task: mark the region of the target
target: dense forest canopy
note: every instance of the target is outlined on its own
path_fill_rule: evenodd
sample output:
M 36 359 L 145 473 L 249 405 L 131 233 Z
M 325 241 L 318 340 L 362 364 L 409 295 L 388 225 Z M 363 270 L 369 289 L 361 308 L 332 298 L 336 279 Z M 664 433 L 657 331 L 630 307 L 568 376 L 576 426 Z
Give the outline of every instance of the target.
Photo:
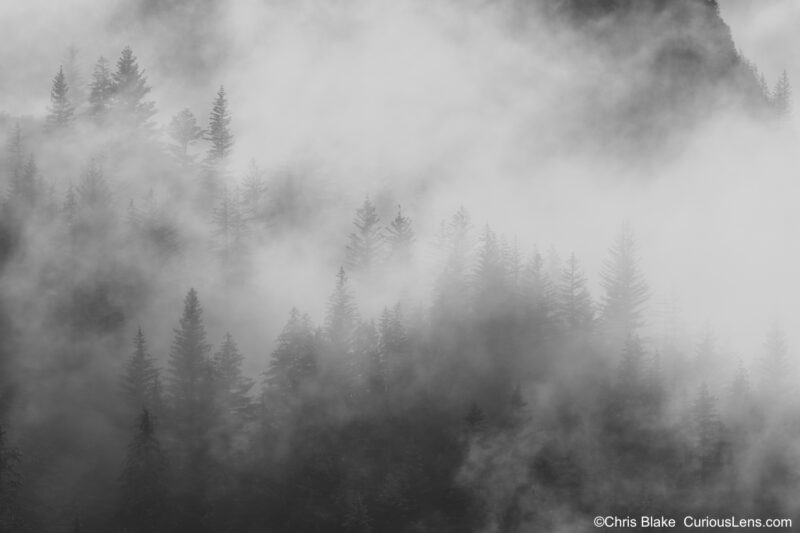
M 422 2 L 95 2 L 84 0 L 63 15 L 62 34 L 45 39 L 24 29 L 25 7 L 0 12 L 0 25 L 12 45 L 0 52 L 0 444 L 0 533 L 44 532 L 589 531 L 594 515 L 800 519 L 796 339 L 797 227 L 792 85 L 787 71 L 769 80 L 738 50 L 716 2 L 707 0 Z

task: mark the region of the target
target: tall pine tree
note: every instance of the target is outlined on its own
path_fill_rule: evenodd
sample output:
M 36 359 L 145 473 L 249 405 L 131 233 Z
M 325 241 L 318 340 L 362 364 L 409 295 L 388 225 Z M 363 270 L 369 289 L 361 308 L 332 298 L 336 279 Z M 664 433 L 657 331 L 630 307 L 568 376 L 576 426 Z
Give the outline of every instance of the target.
M 230 129 L 231 117 L 228 105 L 228 101 L 224 87 L 220 86 L 213 104 L 209 119 L 209 126 L 206 132 L 206 138 L 211 144 L 207 153 L 206 162 L 220 172 L 224 171 L 225 165 L 232 151 L 234 139 Z
M 50 93 L 50 105 L 46 119 L 48 130 L 53 131 L 62 130 L 68 127 L 71 123 L 74 117 L 74 108 L 69 98 L 69 87 L 62 67 L 60 67 L 58 72 L 54 78 Z
M 620 343 L 644 324 L 644 305 L 649 297 L 649 289 L 638 264 L 636 244 L 629 226 L 625 224 L 611 249 L 609 257 L 604 264 L 601 271 L 601 284 L 605 291 L 602 301 L 601 318 L 614 343 Z
M 124 467 L 120 477 L 121 489 L 121 505 L 119 514 L 122 530 L 129 533 L 157 533 L 166 530 L 165 518 L 168 507 L 167 496 L 167 462 L 159 441 L 156 436 L 154 421 L 147 409 L 143 409 L 137 417 L 136 435 L 129 445 Z
M 150 120 L 156 111 L 154 102 L 145 100 L 151 89 L 147 84 L 147 80 L 140 68 L 130 46 L 126 46 L 122 51 L 116 65 L 116 69 L 112 76 L 113 82 L 113 106 L 119 118 L 125 123 L 132 127 L 142 129 L 149 129 L 153 126 Z
M 346 264 L 351 272 L 360 273 L 366 273 L 377 261 L 382 253 L 384 241 L 380 221 L 374 205 L 367 196 L 362 205 L 357 209 L 353 223 L 356 229 L 350 236 L 350 241 L 347 247 L 347 255 Z

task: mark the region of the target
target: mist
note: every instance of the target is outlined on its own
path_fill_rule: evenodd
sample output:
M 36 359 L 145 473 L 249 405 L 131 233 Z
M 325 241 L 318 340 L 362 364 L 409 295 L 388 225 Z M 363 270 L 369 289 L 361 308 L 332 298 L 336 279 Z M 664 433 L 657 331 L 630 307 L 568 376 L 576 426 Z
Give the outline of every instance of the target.
M 0 531 L 485 531 L 590 530 L 592 515 L 750 513 L 741 518 L 797 518 L 795 468 L 795 430 L 785 427 L 798 407 L 794 388 L 799 268 L 796 124 L 790 85 L 796 60 L 790 28 L 799 13 L 789 2 L 711 2 L 445 1 L 113 1 L 83 0 L 56 6 L 37 1 L 1 6 L 0 111 L 3 163 L 0 396 L 0 479 Z M 565 277 L 573 253 L 585 278 L 580 311 Z M 108 95 L 98 96 L 97 59 L 108 59 Z M 182 142 L 175 123 L 187 109 L 196 126 Z M 650 483 L 650 503 L 639 501 L 631 487 Z M 599 496 L 607 483 L 619 487 L 619 502 Z M 57 95 L 59 67 L 70 89 Z M 646 451 L 626 453 L 629 439 Z M 730 392 L 744 380 L 748 394 Z

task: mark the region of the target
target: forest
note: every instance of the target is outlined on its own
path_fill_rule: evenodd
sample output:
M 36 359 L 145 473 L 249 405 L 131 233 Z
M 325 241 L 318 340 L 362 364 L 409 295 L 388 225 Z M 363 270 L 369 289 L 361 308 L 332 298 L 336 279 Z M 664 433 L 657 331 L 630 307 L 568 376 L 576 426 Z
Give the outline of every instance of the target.
M 165 113 L 155 98 L 156 84 L 129 44 L 112 59 L 100 57 L 87 69 L 82 55 L 94 53 L 69 46 L 37 91 L 49 99 L 37 114 L 17 111 L 0 100 L 3 196 L 0 205 L 0 533 L 492 532 L 591 531 L 594 516 L 789 518 L 800 524 L 800 424 L 791 340 L 777 319 L 760 333 L 758 353 L 732 352 L 711 327 L 682 328 L 681 308 L 664 304 L 644 269 L 648 238 L 625 216 L 606 222 L 614 229 L 599 258 L 585 262 L 564 243 L 532 242 L 521 233 L 503 231 L 452 181 L 440 186 L 454 210 L 433 210 L 425 173 L 407 179 L 390 169 L 386 180 L 346 181 L 335 163 L 301 156 L 264 167 L 257 154 L 242 153 L 239 126 L 250 113 L 219 83 L 200 98 L 208 107 Z M 647 32 L 631 30 L 690 22 L 691 38 L 665 39 L 650 51 L 649 75 L 623 99 L 607 94 L 563 117 L 525 153 L 557 152 L 555 157 L 618 159 L 640 171 L 681 150 L 692 129 L 732 109 L 768 130 L 787 134 L 793 93 L 787 73 L 771 83 L 735 48 L 714 1 L 646 2 L 512 2 L 516 32 L 527 33 L 526 22 L 541 16 L 589 39 L 602 61 Z M 508 183 L 487 174 L 479 184 L 490 202 L 492 189 Z M 567 94 L 593 94 L 598 86 L 587 82 Z M 334 154 L 351 146 L 323 136 Z M 768 309 L 748 309 L 755 321 L 770 317 Z M 618 72 L 642 66 L 638 55 Z

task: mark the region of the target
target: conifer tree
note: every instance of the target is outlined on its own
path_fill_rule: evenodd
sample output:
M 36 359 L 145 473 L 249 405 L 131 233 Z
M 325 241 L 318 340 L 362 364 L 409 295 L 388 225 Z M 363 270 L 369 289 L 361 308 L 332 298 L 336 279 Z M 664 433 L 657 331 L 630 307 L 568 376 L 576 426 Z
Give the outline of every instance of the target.
M 51 131 L 61 130 L 67 128 L 71 123 L 74 117 L 74 108 L 69 98 L 69 88 L 62 67 L 60 67 L 58 72 L 53 80 L 50 96 L 51 102 L 46 119 L 48 129 Z
M 156 111 L 154 102 L 144 100 L 151 89 L 147 84 L 147 80 L 140 68 L 130 46 L 126 46 L 122 51 L 116 65 L 116 69 L 112 76 L 113 82 L 113 106 L 119 117 L 135 128 L 147 129 L 152 127 L 150 120 Z
M 90 85 L 89 104 L 88 113 L 99 123 L 103 124 L 112 104 L 112 99 L 114 92 L 114 81 L 106 59 L 101 56 L 95 64 Z
M 19 122 L 16 122 L 14 128 L 9 136 L 6 148 L 6 153 L 4 159 L 4 166 L 9 178 L 8 182 L 12 184 L 19 180 L 24 164 L 24 146 L 22 132 Z
M 787 72 L 784 70 L 781 76 L 776 83 L 772 96 L 772 103 L 773 107 L 780 118 L 788 119 L 791 115 L 792 108 L 791 103 L 792 93 L 791 86 Z
M 390 311 L 387 307 L 382 313 L 378 325 L 378 331 L 380 338 L 379 349 L 387 377 L 387 387 L 403 387 L 412 377 L 412 365 L 408 333 L 404 324 L 402 309 L 398 302 Z
M 247 172 L 242 181 L 241 190 L 241 208 L 243 220 L 247 223 L 256 222 L 254 221 L 266 222 L 267 210 L 266 199 L 267 185 L 264 179 L 264 172 L 260 169 L 255 160 L 251 160 L 249 164 Z
M 445 262 L 436 284 L 436 306 L 440 314 L 447 316 L 453 316 L 453 310 L 462 313 L 468 308 L 468 278 L 472 249 L 471 231 L 472 227 L 470 216 L 463 206 L 448 221 L 442 223 L 439 233 L 439 248 L 445 253 Z
M 226 333 L 219 350 L 214 355 L 212 361 L 215 371 L 217 403 L 223 417 L 243 417 L 250 411 L 251 401 L 248 395 L 255 382 L 243 375 L 242 366 L 244 359 L 230 333 Z
M 778 395 L 784 392 L 784 387 L 787 381 L 787 374 L 789 367 L 788 353 L 785 336 L 781 328 L 775 323 L 768 333 L 767 338 L 764 344 L 764 355 L 761 360 L 762 380 L 763 390 L 769 395 Z
M 230 189 L 225 185 L 222 189 L 217 205 L 212 212 L 212 220 L 214 227 L 214 233 L 217 239 L 217 245 L 224 263 L 230 267 L 236 260 L 241 261 L 246 251 L 246 244 L 247 224 L 242 212 L 240 197 L 238 189 Z
M 375 207 L 367 195 L 362 206 L 357 209 L 353 223 L 357 231 L 350 234 L 350 242 L 347 248 L 347 258 L 346 263 L 351 272 L 367 272 L 376 263 L 382 252 L 384 241 L 379 219 Z
M 587 280 L 581 269 L 574 252 L 567 261 L 562 271 L 557 289 L 557 315 L 564 325 L 571 331 L 585 330 L 590 327 L 594 317 L 594 311 L 592 299 L 587 287 Z
M 75 188 L 71 182 L 68 186 L 64 201 L 62 208 L 62 212 L 65 220 L 68 226 L 72 226 L 75 220 L 78 202 Z
M 722 426 L 717 411 L 715 398 L 710 394 L 707 386 L 702 384 L 692 407 L 692 416 L 696 440 L 696 449 L 699 462 L 699 473 L 702 480 L 706 480 L 720 465 L 722 458 L 721 454 L 722 438 Z
M 23 165 L 15 180 L 11 184 L 10 196 L 14 203 L 15 207 L 25 209 L 35 206 L 42 195 L 38 177 L 38 168 L 34 156 L 31 154 L 28 158 L 27 162 Z
M 308 315 L 301 315 L 297 309 L 293 307 L 287 322 L 277 340 L 277 345 L 270 358 L 268 369 L 265 373 L 265 383 L 268 393 L 274 393 L 284 398 L 290 397 L 297 394 L 304 382 L 315 375 L 317 368 L 317 355 L 313 329 Z
M 72 95 L 71 100 L 75 108 L 80 108 L 82 104 L 86 101 L 85 80 L 79 64 L 79 51 L 76 46 L 70 45 L 67 49 L 63 66 L 66 82 L 70 89 Z
M 506 283 L 504 263 L 500 244 L 495 234 L 487 224 L 480 238 L 480 245 L 477 252 L 477 263 L 474 275 L 475 300 L 475 309 L 482 309 L 489 315 L 494 315 L 505 302 Z
M 91 159 L 87 168 L 83 175 L 82 180 L 77 189 L 77 193 L 78 205 L 81 210 L 88 211 L 104 211 L 109 210 L 110 206 L 111 193 L 103 171 L 101 166 L 95 159 Z
M 234 139 L 230 130 L 231 116 L 228 107 L 228 102 L 224 87 L 220 86 L 213 104 L 209 119 L 209 126 L 206 132 L 206 138 L 211 144 L 207 153 L 206 162 L 219 171 L 223 171 L 225 164 L 231 153 L 234 143 Z
M 133 412 L 137 412 L 143 408 L 153 413 L 157 403 L 156 390 L 159 375 L 159 371 L 152 356 L 148 351 L 145 337 L 140 326 L 134 338 L 134 352 L 127 360 L 122 381 L 122 385 L 125 396 L 126 402 Z
M 356 328 L 354 334 L 354 355 L 349 362 L 350 384 L 355 388 L 364 388 L 367 392 L 376 393 L 382 393 L 387 390 L 388 382 L 388 371 L 385 358 L 380 346 L 379 334 L 373 320 L 361 322 Z
M 636 245 L 632 232 L 628 226 L 624 225 L 622 231 L 611 249 L 609 257 L 604 264 L 601 273 L 601 284 L 605 291 L 602 302 L 601 318 L 605 326 L 616 342 L 626 338 L 644 324 L 644 305 L 649 297 L 649 289 L 640 270 L 636 253 Z
M 415 239 L 413 229 L 411 223 L 411 219 L 403 215 L 401 206 L 398 205 L 397 215 L 386 229 L 385 240 L 388 247 L 389 260 L 394 264 L 405 264 L 410 261 L 412 254 L 412 248 Z
M 358 314 L 349 287 L 348 278 L 343 267 L 339 269 L 337 276 L 335 289 L 329 300 L 325 324 L 325 334 L 330 346 L 334 353 L 341 354 L 349 353 L 352 349 L 353 335 L 358 322 Z
M 208 381 L 210 364 L 209 355 L 211 347 L 206 341 L 206 334 L 202 318 L 202 310 L 196 291 L 192 287 L 184 300 L 184 310 L 180 322 L 180 327 L 174 330 L 175 336 L 169 358 L 169 394 L 176 417 L 191 430 L 196 430 L 206 417 L 211 385 Z
M 153 418 L 147 409 L 143 409 L 137 417 L 137 433 L 129 445 L 124 467 L 120 477 L 121 489 L 121 498 L 120 519 L 123 531 L 134 533 L 156 533 L 164 530 L 167 507 L 166 458 L 156 434 Z
M 189 149 L 193 143 L 203 138 L 203 130 L 197 124 L 197 119 L 189 108 L 185 108 L 175 115 L 172 118 L 168 128 L 168 133 L 176 144 L 170 146 L 170 150 L 174 157 L 183 165 L 188 165 L 194 162 L 195 156 L 189 153 Z

